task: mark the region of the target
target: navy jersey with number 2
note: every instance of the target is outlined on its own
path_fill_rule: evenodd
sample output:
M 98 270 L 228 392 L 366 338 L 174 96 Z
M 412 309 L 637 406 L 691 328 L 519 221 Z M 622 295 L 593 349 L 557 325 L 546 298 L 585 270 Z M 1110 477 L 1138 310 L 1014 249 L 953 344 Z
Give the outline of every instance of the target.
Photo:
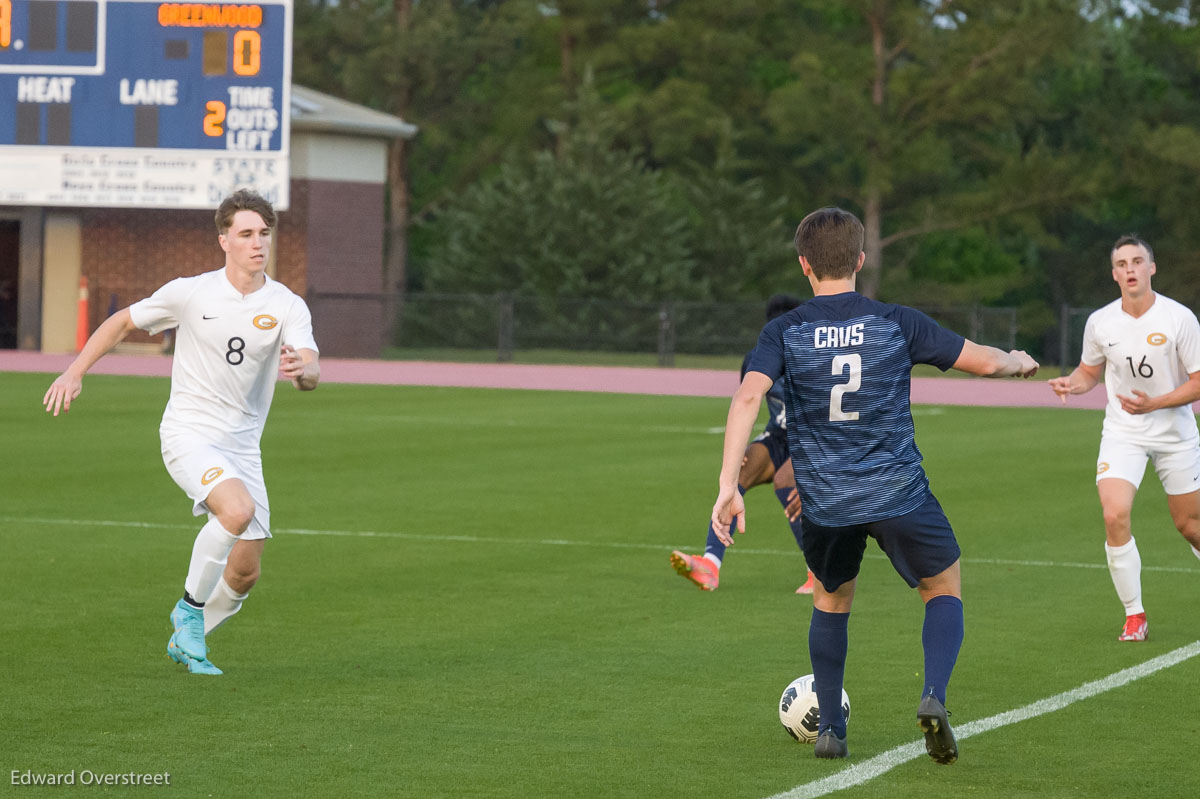
M 828 528 L 855 525 L 901 516 L 919 507 L 931 495 L 915 441 L 909 402 L 911 368 L 925 362 L 946 371 L 958 360 L 965 340 L 913 308 L 874 301 L 855 292 L 817 296 L 765 325 L 747 368 L 775 380 L 784 377 L 788 439 L 805 518 Z

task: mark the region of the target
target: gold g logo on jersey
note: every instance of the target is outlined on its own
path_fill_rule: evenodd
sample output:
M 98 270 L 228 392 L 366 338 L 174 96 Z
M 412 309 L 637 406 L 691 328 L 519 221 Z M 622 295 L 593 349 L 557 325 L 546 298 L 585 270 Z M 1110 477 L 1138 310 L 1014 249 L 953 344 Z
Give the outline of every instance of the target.
M 1097 468 L 1097 474 L 1102 474 L 1109 470 L 1110 464 L 1106 462 L 1099 462 Z
M 223 469 L 219 467 L 213 467 L 206 471 L 201 478 L 201 483 L 206 486 L 210 484 L 223 474 Z
M 267 314 L 255 316 L 252 322 L 255 327 L 262 330 L 268 330 L 272 329 L 278 325 L 278 320 L 272 316 Z
M 1146 340 L 1150 345 L 1159 346 L 1165 344 L 1168 340 L 1166 335 L 1161 333 L 1156 332 L 1148 335 Z

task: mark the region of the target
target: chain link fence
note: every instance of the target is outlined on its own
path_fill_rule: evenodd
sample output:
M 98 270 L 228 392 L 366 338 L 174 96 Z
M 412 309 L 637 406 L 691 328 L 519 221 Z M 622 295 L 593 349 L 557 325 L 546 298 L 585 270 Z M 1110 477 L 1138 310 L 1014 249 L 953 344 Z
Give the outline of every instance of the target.
M 1083 339 L 1087 318 L 1096 309 L 1069 306 L 1064 304 L 1060 307 L 1059 320 L 1059 361 L 1061 374 L 1069 374 L 1079 362 L 1082 353 Z
M 497 362 L 511 361 L 520 350 L 561 350 L 587 352 L 640 353 L 655 355 L 658 365 L 673 366 L 676 354 L 703 355 L 741 355 L 752 347 L 765 321 L 765 302 L 708 303 L 675 301 L 652 303 L 554 297 L 521 297 L 509 294 L 410 293 L 395 301 L 396 323 L 390 345 L 409 352 L 458 350 L 493 353 Z M 930 306 L 920 308 L 938 322 L 980 343 L 1008 350 L 1014 348 L 1018 332 L 1016 309 L 975 306 Z M 355 303 L 364 303 L 362 310 L 376 309 L 388 299 L 384 296 L 312 292 L 308 298 L 316 318 L 322 314 L 322 307 L 337 308 L 339 315 L 354 313 Z

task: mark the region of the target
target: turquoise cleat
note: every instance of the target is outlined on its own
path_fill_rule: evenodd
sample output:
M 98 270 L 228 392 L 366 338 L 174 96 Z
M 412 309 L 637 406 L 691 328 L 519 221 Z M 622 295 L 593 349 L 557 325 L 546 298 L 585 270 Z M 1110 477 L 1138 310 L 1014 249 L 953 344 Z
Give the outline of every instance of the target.
M 167 654 L 174 662 L 186 665 L 189 658 L 178 645 L 177 640 L 178 633 L 174 633 L 169 640 L 167 647 Z
M 188 669 L 191 674 L 216 675 L 223 674 L 222 670 L 217 667 L 207 660 L 197 660 L 189 659 L 188 664 Z
M 194 660 L 205 660 L 207 652 L 204 636 L 204 622 L 203 609 L 192 607 L 181 598 L 171 612 L 170 617 L 174 632 L 168 645 L 168 654 L 177 659 L 171 652 L 173 646 L 181 650 L 184 655 Z
M 168 656 L 175 662 L 187 666 L 189 672 L 193 674 L 219 675 L 224 673 L 207 659 L 196 659 L 189 656 L 179 645 L 177 641 L 179 633 L 174 633 L 168 643 L 167 651 Z

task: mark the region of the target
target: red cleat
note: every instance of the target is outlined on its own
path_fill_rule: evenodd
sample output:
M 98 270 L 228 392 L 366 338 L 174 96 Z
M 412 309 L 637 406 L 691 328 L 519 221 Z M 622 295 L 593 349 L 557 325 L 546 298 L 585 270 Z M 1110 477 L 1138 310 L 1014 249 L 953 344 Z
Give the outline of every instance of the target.
M 805 583 L 796 590 L 795 594 L 806 595 L 811 595 L 814 591 L 814 576 L 810 569 L 807 574 L 807 579 Z
M 1145 612 L 1128 616 L 1125 623 L 1124 629 L 1118 640 L 1121 641 L 1145 641 L 1148 634 L 1148 624 Z
M 719 578 L 719 567 L 703 556 L 696 556 L 688 555 L 679 551 L 673 551 L 670 556 L 670 562 L 677 573 L 697 585 L 703 591 L 713 591 L 717 589 Z

